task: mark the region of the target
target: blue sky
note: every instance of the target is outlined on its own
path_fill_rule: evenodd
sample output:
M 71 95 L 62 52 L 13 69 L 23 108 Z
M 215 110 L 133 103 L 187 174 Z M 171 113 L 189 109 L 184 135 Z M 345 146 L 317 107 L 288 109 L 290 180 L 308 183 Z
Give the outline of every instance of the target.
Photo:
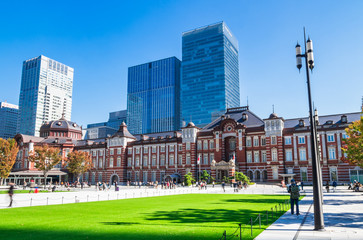
M 172 56 L 181 57 L 181 35 L 184 31 L 224 20 L 239 41 L 239 51 L 241 106 L 245 105 L 248 96 L 250 109 L 262 118 L 267 118 L 272 111 L 272 103 L 278 115 L 288 119 L 308 115 L 306 80 L 304 70 L 299 74 L 295 66 L 295 47 L 297 40 L 302 43 L 304 25 L 314 44 L 315 68 L 311 77 L 313 100 L 321 115 L 359 111 L 363 92 L 362 66 L 363 46 L 363 1 L 293 1 L 201 0 L 141 1 L 137 0 L 123 1 L 68 1 L 14 1 L 2 2 L 0 10 L 1 29 L 0 34 L 0 101 L 18 104 L 20 87 L 22 62 L 27 59 L 38 56 L 42 54 L 75 68 L 73 92 L 72 120 L 83 125 L 107 120 L 109 111 L 126 109 L 127 79 L 127 69 L 131 66 Z

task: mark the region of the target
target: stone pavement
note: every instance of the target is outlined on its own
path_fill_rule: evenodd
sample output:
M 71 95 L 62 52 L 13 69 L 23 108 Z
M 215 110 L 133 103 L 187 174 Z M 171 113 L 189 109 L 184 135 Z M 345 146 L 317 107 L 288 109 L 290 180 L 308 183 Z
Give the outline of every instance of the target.
M 292 215 L 290 210 L 281 217 L 273 224 L 256 238 L 258 240 L 311 240 L 340 240 L 346 239 L 363 240 L 363 194 L 360 192 L 354 192 L 347 190 L 347 186 L 340 186 L 335 193 L 324 193 L 324 203 L 323 207 L 325 227 L 325 231 L 314 231 L 314 212 L 312 192 L 312 187 L 305 187 L 307 196 L 300 202 L 300 216 Z

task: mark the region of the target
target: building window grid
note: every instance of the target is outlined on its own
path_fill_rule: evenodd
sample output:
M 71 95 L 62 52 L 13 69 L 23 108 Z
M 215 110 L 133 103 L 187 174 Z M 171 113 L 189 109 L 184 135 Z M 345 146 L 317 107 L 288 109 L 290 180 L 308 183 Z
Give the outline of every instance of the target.
M 305 136 L 299 136 L 298 139 L 298 143 L 301 144 L 305 144 Z
M 335 142 L 335 139 L 334 134 L 331 134 L 327 135 L 327 142 Z
M 256 147 L 260 146 L 259 145 L 259 138 L 258 137 L 254 137 L 253 140 L 254 144 L 252 144 Z

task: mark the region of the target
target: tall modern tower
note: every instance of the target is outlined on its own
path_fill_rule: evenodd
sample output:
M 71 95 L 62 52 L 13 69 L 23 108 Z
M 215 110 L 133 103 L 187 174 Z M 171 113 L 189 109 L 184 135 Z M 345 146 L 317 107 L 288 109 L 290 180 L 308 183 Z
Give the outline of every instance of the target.
M 18 111 L 18 106 L 13 104 L 10 104 L 6 102 L 0 102 L 0 138 L 6 139 L 11 138 L 13 138 L 16 134 L 17 129 Z
M 73 79 L 73 74 L 74 70 L 70 67 L 42 55 L 23 62 L 22 77 L 21 87 L 19 101 L 19 111 L 18 132 L 29 135 L 39 136 L 39 132 L 40 126 L 45 122 L 60 119 L 64 113 L 65 120 L 71 120 L 72 97 Z
M 180 69 L 181 61 L 175 57 L 164 59 L 135 66 L 128 68 L 128 85 L 127 108 L 127 116 L 128 128 L 131 133 L 137 134 L 179 130 L 180 126 Z
M 182 75 L 181 84 L 182 120 L 187 122 L 192 121 L 198 126 L 202 127 L 211 121 L 213 117 L 217 117 L 224 113 L 227 108 L 236 107 L 240 106 L 239 77 L 238 50 L 238 41 L 224 22 L 217 23 L 182 33 Z

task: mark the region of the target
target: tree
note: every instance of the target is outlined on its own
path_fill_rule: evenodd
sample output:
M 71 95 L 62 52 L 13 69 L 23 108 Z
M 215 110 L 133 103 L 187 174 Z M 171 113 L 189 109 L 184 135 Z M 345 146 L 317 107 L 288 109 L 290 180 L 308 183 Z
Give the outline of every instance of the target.
M 249 177 L 248 177 L 241 172 L 235 172 L 235 180 L 238 181 L 249 183 L 250 183 L 250 181 Z
M 348 136 L 349 137 L 342 140 L 344 144 L 342 148 L 343 152 L 346 153 L 346 159 L 349 163 L 363 167 L 363 116 L 361 116 L 360 120 L 358 120 L 350 124 L 345 130 Z
M 77 179 L 78 183 L 81 175 L 91 169 L 92 165 L 92 161 L 91 156 L 86 152 L 78 151 L 74 151 L 69 153 L 66 161 L 68 164 L 67 168 L 70 173 L 74 174 Z
M 184 182 L 186 186 L 189 186 L 193 184 L 191 183 L 196 181 L 195 180 L 193 177 L 191 172 L 190 172 L 185 175 L 184 176 Z
M 60 153 L 62 151 L 58 148 L 53 147 L 49 147 L 48 145 L 45 145 L 41 146 L 36 146 L 29 156 L 29 161 L 34 163 L 36 169 L 43 172 L 44 180 L 44 189 L 46 186 L 46 179 L 50 170 L 62 160 L 62 157 Z
M 8 177 L 15 162 L 18 151 L 18 147 L 16 141 L 13 139 L 9 139 L 7 140 L 0 138 L 0 184 L 1 186 L 4 180 L 4 179 L 8 178 Z
M 207 174 L 209 173 L 205 170 L 203 170 L 201 176 L 201 180 L 208 181 L 210 178 L 210 174 Z

